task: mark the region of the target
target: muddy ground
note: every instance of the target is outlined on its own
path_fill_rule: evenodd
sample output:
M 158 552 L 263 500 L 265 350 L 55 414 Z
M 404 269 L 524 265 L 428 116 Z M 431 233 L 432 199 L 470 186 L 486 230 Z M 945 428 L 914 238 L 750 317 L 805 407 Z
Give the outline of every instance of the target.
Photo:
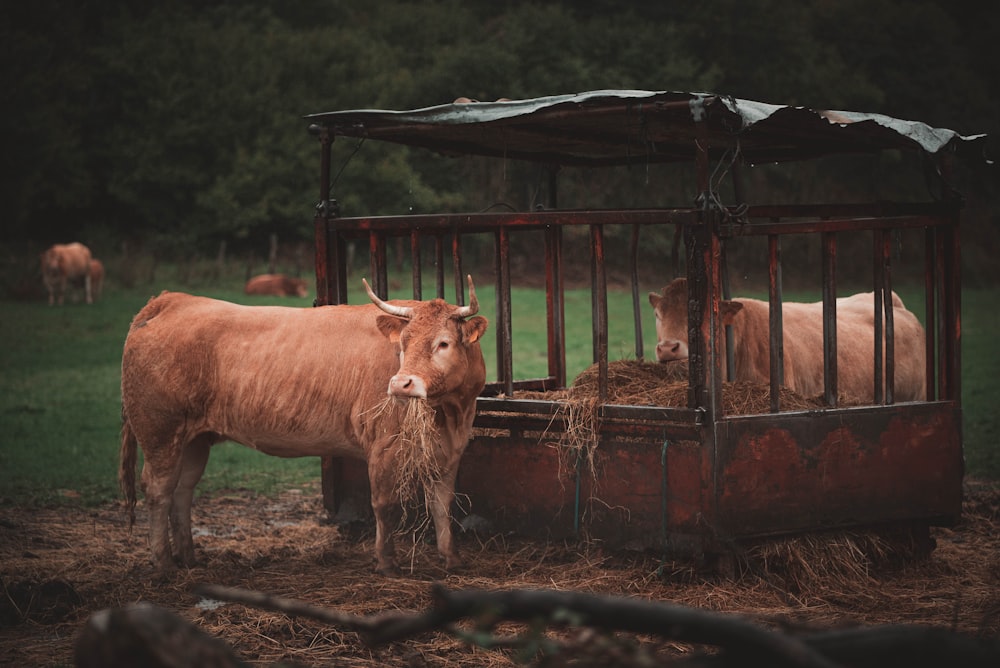
M 356 634 L 315 622 L 231 604 L 207 604 L 191 592 L 199 582 L 258 590 L 360 615 L 392 611 L 421 611 L 429 606 L 433 581 L 454 589 L 541 588 L 621 595 L 749 615 L 768 623 L 825 628 L 849 625 L 928 624 L 991 638 L 1000 637 L 1000 484 L 968 483 L 962 521 L 952 528 L 931 528 L 937 547 L 926 561 L 902 561 L 891 550 L 861 555 L 864 542 L 844 535 L 829 538 L 829 548 L 817 548 L 817 541 L 793 543 L 748 557 L 737 579 L 700 573 L 685 562 L 664 562 L 657 554 L 607 552 L 598 544 L 554 544 L 506 536 L 462 535 L 460 544 L 467 563 L 460 573 L 443 573 L 432 546 L 403 537 L 404 575 L 393 579 L 373 574 L 372 537 L 367 530 L 347 532 L 326 523 L 316 489 L 289 490 L 276 499 L 257 498 L 242 491 L 202 496 L 195 503 L 196 547 L 201 565 L 165 581 L 152 573 L 145 540 L 146 520 L 140 503 L 136 529 L 130 536 L 121 504 L 90 508 L 41 509 L 5 506 L 0 509 L 0 665 L 72 666 L 74 641 L 92 612 L 145 600 L 167 608 L 228 643 L 243 660 L 260 666 L 279 661 L 301 665 L 358 665 L 503 666 L 516 664 L 514 652 L 470 647 L 448 635 L 435 633 L 381 647 L 367 647 Z M 693 650 L 687 645 L 640 638 L 656 655 L 680 656 Z M 570 632 L 557 637 L 572 646 L 581 641 Z

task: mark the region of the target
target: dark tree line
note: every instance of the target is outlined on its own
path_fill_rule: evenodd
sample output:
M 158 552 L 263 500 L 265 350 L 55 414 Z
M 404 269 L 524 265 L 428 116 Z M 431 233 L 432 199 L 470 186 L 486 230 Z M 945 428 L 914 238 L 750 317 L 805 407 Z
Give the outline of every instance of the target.
M 607 88 L 707 90 L 770 102 L 877 112 L 970 133 L 995 132 L 1000 88 L 1000 6 L 963 0 L 857 0 L 800 2 L 717 0 L 699 3 L 443 0 L 285 0 L 140 2 L 136 0 L 35 0 L 29 3 L 6 3 L 0 13 L 0 37 L 6 60 L 0 78 L 0 191 L 6 240 L 41 244 L 73 238 L 111 247 L 125 240 L 149 245 L 163 253 L 214 253 L 219 243 L 264 245 L 270 236 L 309 241 L 317 183 L 318 148 L 306 131 L 304 114 L 349 108 L 416 108 L 449 102 L 460 95 L 483 100 L 540 96 Z M 338 180 L 336 194 L 346 215 L 478 209 L 500 196 L 528 206 L 534 171 L 518 165 L 500 175 L 476 163 L 455 170 L 445 159 L 372 142 L 353 155 L 356 145 L 337 146 L 337 160 L 350 163 Z M 566 192 L 587 191 L 596 206 L 630 195 L 629 177 L 608 181 L 582 174 L 570 178 Z M 995 189 L 995 175 L 975 176 L 972 188 Z

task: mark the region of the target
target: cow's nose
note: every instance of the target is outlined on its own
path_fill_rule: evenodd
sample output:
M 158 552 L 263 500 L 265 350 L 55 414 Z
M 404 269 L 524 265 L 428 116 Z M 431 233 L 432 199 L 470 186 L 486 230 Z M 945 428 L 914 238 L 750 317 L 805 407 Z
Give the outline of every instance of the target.
M 403 374 L 397 374 L 390 379 L 388 389 L 389 395 L 401 398 L 426 398 L 427 394 L 425 385 L 423 379 L 418 376 Z
M 683 354 L 680 341 L 674 340 L 669 340 L 665 341 L 659 341 L 656 346 L 656 356 L 659 361 L 670 361 L 682 358 Z

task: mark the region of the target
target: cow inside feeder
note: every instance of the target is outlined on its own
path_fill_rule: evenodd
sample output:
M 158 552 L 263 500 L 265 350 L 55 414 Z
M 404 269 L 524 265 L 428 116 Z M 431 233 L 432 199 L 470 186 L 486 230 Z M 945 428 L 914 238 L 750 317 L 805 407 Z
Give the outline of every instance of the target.
M 408 111 L 340 111 L 306 116 L 321 146 L 320 200 L 315 219 L 317 305 L 347 302 L 349 246 L 368 242 L 371 283 L 380 298 L 425 298 L 423 267 L 430 264 L 438 298 L 451 280 L 456 303 L 463 304 L 464 241 L 476 236 L 491 245 L 495 308 L 491 330 L 496 342 L 494 377 L 478 400 L 475 436 L 461 463 L 457 491 L 468 499 L 457 512 L 486 517 L 495 529 L 551 538 L 583 536 L 613 545 L 639 545 L 686 556 L 723 555 L 763 537 L 850 527 L 905 527 L 918 543 L 928 545 L 928 526 L 955 522 L 961 511 L 963 466 L 961 431 L 959 198 L 949 185 L 952 156 L 974 152 L 981 138 L 873 114 L 778 106 L 707 93 L 602 91 L 490 103 L 449 104 Z M 449 156 L 479 156 L 541 165 L 547 175 L 545 204 L 522 211 L 341 217 L 331 191 L 331 152 L 337 138 L 378 140 L 417 147 Z M 930 200 L 834 204 L 753 202 L 743 181 L 746 165 L 814 161 L 824 156 L 886 152 L 918 160 L 935 180 Z M 801 398 L 783 387 L 782 239 L 807 237 L 815 250 L 821 297 L 823 393 Z M 559 170 L 683 164 L 693 173 L 694 205 L 639 208 L 560 208 L 556 188 Z M 731 381 L 733 370 L 719 305 L 730 298 L 733 248 L 740 245 L 758 254 L 748 267 L 767 282 L 769 381 L 754 388 Z M 874 400 L 858 405 L 838 393 L 838 266 L 866 265 L 874 336 L 870 342 Z M 916 247 L 923 302 L 906 304 L 924 322 L 926 395 L 917 401 L 896 401 L 893 250 L 903 238 Z M 642 322 L 652 317 L 641 283 L 658 290 L 677 274 L 687 278 L 688 360 L 656 367 L 645 361 Z M 566 318 L 583 317 L 567 310 L 567 248 L 570 241 L 588 248 L 593 366 L 574 380 L 567 369 Z M 514 277 L 525 273 L 546 291 L 547 369 L 539 378 L 517 374 Z M 626 240 L 635 343 L 632 361 L 608 359 L 608 239 Z M 361 462 L 323 461 L 324 503 L 334 513 L 367 507 L 367 478 Z M 412 294 L 389 295 L 387 248 L 391 239 L 411 252 Z M 639 267 L 645 235 L 655 228 L 667 229 L 675 244 L 653 269 Z M 651 392 L 620 390 L 650 373 L 658 374 Z M 537 248 L 538 258 L 519 265 L 511 248 Z M 731 177 L 732 205 L 722 204 L 720 174 Z M 867 247 L 861 263 L 854 257 L 858 236 Z M 850 237 L 852 258 L 837 254 Z M 755 395 L 741 404 L 730 400 L 740 392 Z

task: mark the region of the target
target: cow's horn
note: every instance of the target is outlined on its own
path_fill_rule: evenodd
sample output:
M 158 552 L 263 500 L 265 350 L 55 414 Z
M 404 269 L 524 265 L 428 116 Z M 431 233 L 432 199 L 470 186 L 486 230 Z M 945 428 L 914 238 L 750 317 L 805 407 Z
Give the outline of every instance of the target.
M 369 297 L 373 303 L 386 313 L 407 319 L 411 318 L 413 311 L 413 307 L 403 307 L 390 304 L 383 301 L 374 293 L 365 279 L 363 277 L 362 281 Z
M 459 307 L 456 312 L 459 317 L 468 317 L 476 314 L 479 308 L 478 301 L 475 292 L 472 276 L 467 274 L 467 280 L 469 288 L 469 304 L 463 307 Z

